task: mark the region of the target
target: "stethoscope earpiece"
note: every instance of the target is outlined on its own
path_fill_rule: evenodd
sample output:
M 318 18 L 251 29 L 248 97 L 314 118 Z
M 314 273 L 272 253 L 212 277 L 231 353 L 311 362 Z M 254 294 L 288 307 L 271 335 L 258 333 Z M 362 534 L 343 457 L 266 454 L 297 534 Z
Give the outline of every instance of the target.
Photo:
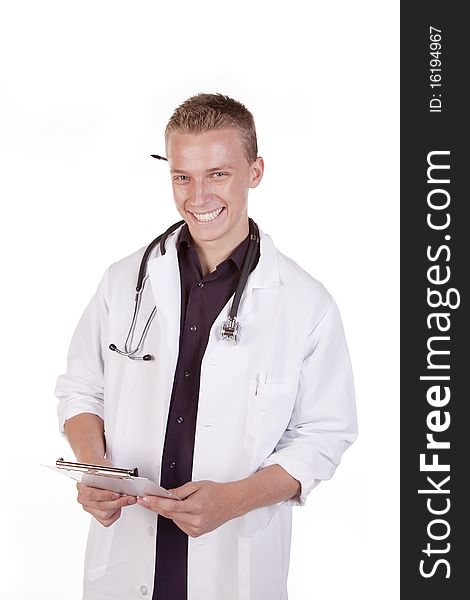
M 137 360 L 149 361 L 153 359 L 153 355 L 147 354 L 141 357 L 136 356 L 132 356 L 131 353 L 127 352 L 120 351 L 116 346 L 115 344 L 110 344 L 109 347 L 110 350 L 116 352 L 121 355 L 132 359 Z M 134 351 L 134 352 L 138 352 L 139 347 Z

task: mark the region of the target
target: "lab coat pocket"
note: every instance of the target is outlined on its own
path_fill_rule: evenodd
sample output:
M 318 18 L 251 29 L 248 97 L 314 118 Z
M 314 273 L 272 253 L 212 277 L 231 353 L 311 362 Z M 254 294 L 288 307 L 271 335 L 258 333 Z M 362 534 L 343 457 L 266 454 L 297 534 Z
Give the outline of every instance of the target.
M 115 525 L 113 525 L 107 528 L 103 526 L 97 521 L 93 519 L 90 526 L 90 530 L 87 543 L 85 557 L 84 576 L 85 580 L 92 582 L 103 576 L 109 566 L 109 561 L 114 534 Z
M 282 383 L 264 383 L 259 376 L 257 379 L 251 382 L 248 401 L 245 434 L 245 446 L 251 458 L 252 468 L 256 469 L 273 451 L 286 429 L 290 420 L 294 406 L 298 387 L 298 381 L 293 381 Z
M 280 600 L 285 598 L 284 591 L 285 584 L 283 578 L 285 570 L 283 559 L 278 504 L 253 510 L 244 516 L 238 540 L 239 592 L 239 600 Z
M 277 505 L 275 504 L 269 506 L 258 508 L 251 511 L 242 516 L 239 530 L 241 537 L 252 537 L 267 527 L 277 511 Z

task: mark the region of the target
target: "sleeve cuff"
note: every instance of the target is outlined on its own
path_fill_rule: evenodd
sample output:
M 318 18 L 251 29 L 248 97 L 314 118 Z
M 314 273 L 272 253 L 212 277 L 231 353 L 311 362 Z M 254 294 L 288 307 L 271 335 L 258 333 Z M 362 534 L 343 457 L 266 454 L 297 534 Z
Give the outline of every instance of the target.
M 308 495 L 312 490 L 315 487 L 322 481 L 319 479 L 312 478 L 311 473 L 296 461 L 288 457 L 282 456 L 275 452 L 266 459 L 260 467 L 262 469 L 273 464 L 277 464 L 282 467 L 285 471 L 300 483 L 301 490 L 299 495 L 286 501 L 287 504 L 293 506 L 304 506 Z
M 96 405 L 90 405 L 90 403 L 85 401 L 81 402 L 76 401 L 72 404 L 64 407 L 60 406 L 57 411 L 59 419 L 59 429 L 60 433 L 64 434 L 64 427 L 65 421 L 79 414 L 86 413 L 94 414 L 101 418 L 104 422 L 104 410 L 103 405 L 97 402 Z

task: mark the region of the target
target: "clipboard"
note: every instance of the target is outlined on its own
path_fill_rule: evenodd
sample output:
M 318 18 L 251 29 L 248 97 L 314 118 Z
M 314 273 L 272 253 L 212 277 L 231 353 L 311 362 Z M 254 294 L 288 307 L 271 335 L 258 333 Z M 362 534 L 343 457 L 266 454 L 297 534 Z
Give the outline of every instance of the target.
M 140 497 L 148 495 L 180 500 L 178 497 L 151 480 L 144 477 L 140 477 L 137 468 L 131 469 L 116 468 L 116 467 L 66 461 L 60 457 L 56 462 L 55 466 L 43 465 L 42 466 L 69 477 L 85 485 L 118 493 L 123 495 L 140 496 Z

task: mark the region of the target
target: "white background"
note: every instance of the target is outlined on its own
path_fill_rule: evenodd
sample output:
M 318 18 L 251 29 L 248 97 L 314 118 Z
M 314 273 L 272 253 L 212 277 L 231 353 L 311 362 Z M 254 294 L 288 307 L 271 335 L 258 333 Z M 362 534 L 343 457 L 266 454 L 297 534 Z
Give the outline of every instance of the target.
M 357 442 L 347 452 L 333 479 L 314 489 L 305 507 L 295 509 L 289 589 L 290 600 L 398 599 L 398 2 L 349 1 L 194 2 L 18 0 L 0 4 L 0 63 L 1 325 L 2 404 L 0 524 L 2 553 L 1 599 L 78 600 L 81 596 L 82 561 L 89 517 L 76 505 L 74 484 L 38 466 L 72 454 L 58 433 L 53 392 L 57 375 L 63 372 L 70 336 L 106 266 L 147 243 L 178 218 L 172 199 L 167 166 L 148 157 L 152 153 L 164 153 L 163 129 L 173 109 L 193 93 L 220 91 L 241 100 L 254 113 L 266 172 L 261 186 L 251 192 L 250 211 L 263 230 L 271 234 L 278 247 L 326 285 L 338 303 L 343 318 L 355 374 L 360 432 Z

